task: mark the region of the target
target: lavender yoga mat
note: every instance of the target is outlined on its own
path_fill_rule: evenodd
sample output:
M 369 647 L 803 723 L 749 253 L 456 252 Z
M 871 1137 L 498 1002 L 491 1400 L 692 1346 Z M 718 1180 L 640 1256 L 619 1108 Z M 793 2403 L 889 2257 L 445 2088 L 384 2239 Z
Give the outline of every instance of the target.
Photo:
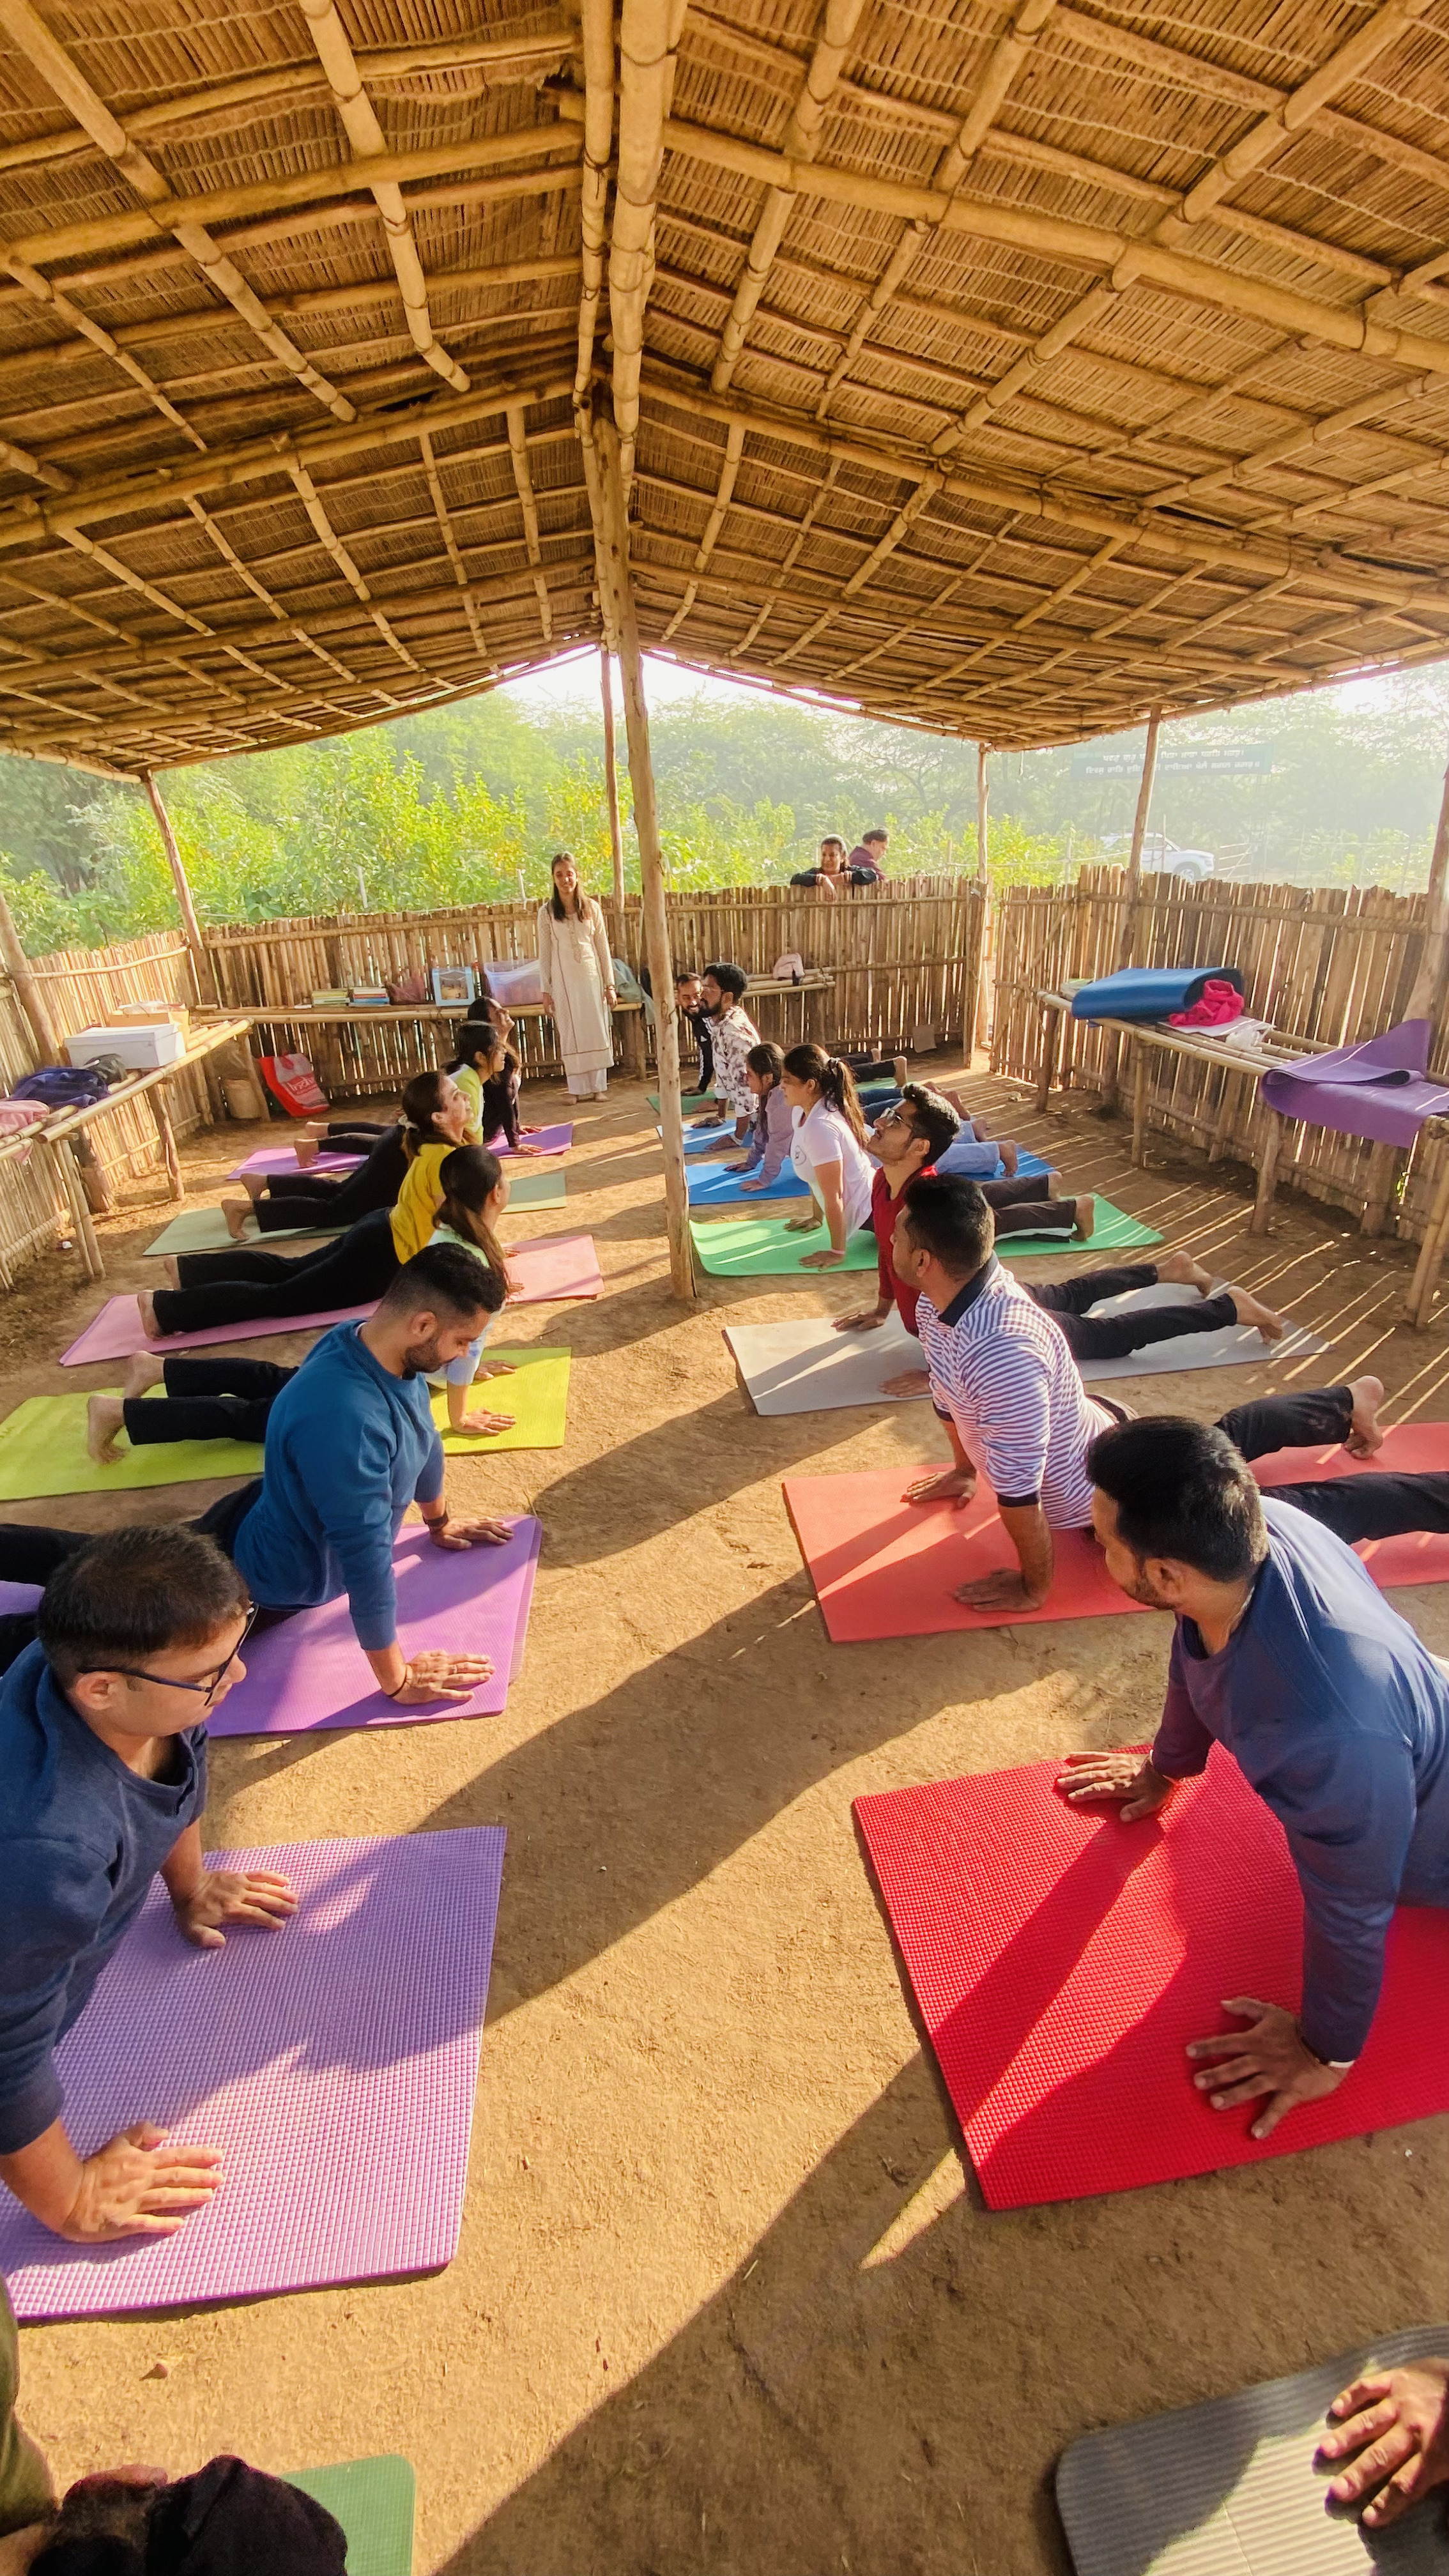
M 1338 1133 L 1401 1146 L 1411 1146 L 1424 1119 L 1449 1109 L 1449 1089 L 1427 1076 L 1432 1028 L 1427 1020 L 1408 1021 L 1368 1042 L 1270 1070 L 1261 1078 L 1260 1093 L 1269 1106 L 1281 1114 Z
M 356 1169 L 366 1157 L 354 1154 L 341 1154 L 322 1149 L 310 1165 L 299 1166 L 294 1147 L 258 1149 L 232 1170 L 229 1177 L 239 1177 L 242 1172 L 295 1174 L 304 1170 L 335 1173 Z
M 227 1325 L 218 1325 L 153 1340 L 144 1335 L 134 1295 L 111 1297 L 60 1358 L 60 1365 L 73 1366 L 112 1361 L 143 1351 L 161 1353 L 287 1333 L 365 1317 L 373 1312 L 373 1302 L 279 1318 L 259 1318 Z
M 546 1126 L 527 1135 L 525 1140 L 535 1153 L 558 1154 L 567 1151 L 572 1144 L 573 1124 L 565 1122 Z M 503 1157 L 511 1156 L 515 1150 L 506 1143 L 501 1132 L 488 1140 L 489 1148 Z
M 174 2236 L 67 2247 L 0 2190 L 0 2261 L 18 2317 L 29 2320 L 152 2310 L 435 2270 L 450 2261 L 458 2241 L 505 1834 L 486 1826 L 411 1836 L 287 1844 L 215 1854 L 226 1866 L 283 1871 L 303 1899 L 297 1916 L 279 1933 L 232 1932 L 222 1950 L 200 1951 L 183 1942 L 159 1880 L 58 2056 L 68 2130 L 84 2154 L 139 2118 L 224 2151 L 226 2178 L 210 2208 L 196 2212 Z
M 443 1700 L 399 1709 L 377 1688 L 353 1628 L 345 1595 L 252 1635 L 245 1649 L 246 1676 L 208 1716 L 210 1736 L 265 1735 L 423 1723 L 501 1713 L 522 1660 L 541 1536 L 539 1520 L 524 1516 L 506 1546 L 452 1551 L 437 1549 L 416 1524 L 403 1529 L 394 1546 L 399 1642 L 408 1657 L 429 1648 L 490 1655 L 496 1670 L 466 1701 Z

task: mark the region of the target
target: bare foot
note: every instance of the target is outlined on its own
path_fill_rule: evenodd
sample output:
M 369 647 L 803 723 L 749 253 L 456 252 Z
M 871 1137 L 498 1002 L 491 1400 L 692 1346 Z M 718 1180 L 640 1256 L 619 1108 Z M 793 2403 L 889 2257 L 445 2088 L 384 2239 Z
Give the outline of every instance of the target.
M 180 1289 L 178 1258 L 174 1256 L 164 1256 L 163 1265 L 168 1284 L 174 1289 Z
M 308 1135 L 296 1138 L 294 1142 L 295 1157 L 299 1167 L 308 1168 L 317 1161 L 321 1149 L 315 1137 Z
M 1075 1233 L 1079 1240 L 1089 1241 L 1095 1229 L 1096 1215 L 1095 1195 L 1077 1196 L 1074 1203 L 1075 1213 Z
M 249 1197 L 244 1200 L 222 1200 L 221 1210 L 232 1240 L 240 1244 L 244 1239 L 244 1231 L 251 1217 L 254 1201 Z
M 909 1077 L 908 1059 L 903 1055 L 897 1055 L 892 1060 L 894 1075 L 897 1088 L 903 1090 Z
M 1350 1428 L 1343 1444 L 1351 1455 L 1362 1458 L 1373 1456 L 1383 1445 L 1384 1433 L 1376 1418 L 1384 1397 L 1384 1383 L 1375 1376 L 1366 1375 L 1348 1383 L 1353 1402 Z
M 1287 1328 L 1285 1318 L 1264 1305 L 1247 1291 L 1231 1284 L 1225 1291 L 1232 1300 L 1240 1324 L 1256 1327 L 1265 1342 L 1274 1343 L 1283 1338 Z
M 1015 1140 L 997 1140 L 997 1152 L 1003 1164 L 1005 1177 L 1015 1177 L 1019 1165 L 1020 1149 Z
M 132 1355 L 128 1361 L 123 1381 L 122 1393 L 125 1398 L 139 1398 L 164 1381 L 164 1364 L 148 1352 L 139 1352 Z
M 269 1175 L 257 1172 L 242 1172 L 239 1177 L 251 1203 L 255 1204 L 267 1190 Z
M 1196 1287 L 1204 1296 L 1211 1292 L 1212 1276 L 1207 1268 L 1186 1252 L 1172 1252 L 1159 1257 L 1155 1265 L 1159 1283 Z
M 155 1314 L 153 1293 L 144 1291 L 138 1293 L 136 1300 L 143 1331 L 149 1339 L 157 1339 L 161 1338 Z
M 901 1500 L 914 1505 L 949 1499 L 960 1508 L 973 1499 L 977 1484 L 976 1472 L 970 1468 L 960 1469 L 954 1467 L 935 1472 L 916 1480 L 905 1489 Z
M 105 1465 L 117 1463 L 120 1454 L 115 1444 L 118 1435 L 125 1425 L 122 1398 L 104 1394 L 95 1394 L 88 1399 L 86 1441 L 88 1454 L 95 1463 Z

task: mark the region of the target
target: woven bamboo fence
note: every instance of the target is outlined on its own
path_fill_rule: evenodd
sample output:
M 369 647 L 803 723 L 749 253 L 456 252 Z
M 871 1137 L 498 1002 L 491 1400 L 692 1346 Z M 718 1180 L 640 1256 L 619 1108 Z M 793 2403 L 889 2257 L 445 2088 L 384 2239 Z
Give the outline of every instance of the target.
M 1424 898 L 1371 889 L 1303 889 L 1285 885 L 1215 884 L 1189 887 L 1172 878 L 1144 879 L 1133 954 L 1136 965 L 1236 965 L 1245 977 L 1245 1009 L 1284 1036 L 1340 1046 L 1380 1033 L 1402 1018 L 1423 948 Z M 996 1006 L 991 1048 L 993 1070 L 1021 1081 L 1037 1080 L 1045 1024 L 1037 993 L 1113 971 L 1127 904 L 1121 870 L 1085 870 L 1071 888 L 1011 888 L 1001 905 L 996 928 Z M 1255 1160 L 1263 1137 L 1256 1078 L 1154 1050 L 1149 1055 L 1147 1117 L 1150 1130 L 1204 1148 L 1211 1159 Z M 1358 1212 L 1364 1205 L 1369 1145 L 1306 1125 L 1295 1130 L 1279 1172 L 1311 1197 Z M 1063 1022 L 1058 1081 L 1080 1092 L 1101 1092 L 1116 1042 L 1109 1033 L 1069 1019 Z M 1397 1232 L 1409 1241 L 1422 1239 L 1442 1148 L 1417 1145 L 1397 1175 Z M 1449 1032 L 1442 1008 L 1431 1058 L 1433 1067 L 1449 1079 Z
M 815 1036 L 852 1049 L 891 1052 L 907 1044 L 958 1038 L 971 1022 L 979 963 L 982 903 L 974 880 L 933 874 L 830 897 L 791 887 L 737 888 L 668 896 L 671 948 L 677 963 L 697 966 L 729 958 L 753 977 L 769 977 L 777 960 L 791 951 L 836 979 L 830 990 L 761 996 L 750 1006 L 763 1034 L 788 1042 Z M 299 1049 L 309 1053 L 331 1097 L 373 1096 L 393 1091 L 421 1066 L 442 1062 L 449 1051 L 449 1025 L 435 1019 L 321 1025 L 287 1020 L 286 1004 L 305 1004 L 313 991 L 401 981 L 437 966 L 519 961 L 537 954 L 537 906 L 499 903 L 442 911 L 306 917 L 209 931 L 205 938 L 223 1007 L 266 1013 L 253 1033 L 257 1051 Z M 603 904 L 612 949 L 637 975 L 644 960 L 641 902 L 629 897 L 621 910 Z M 552 1022 L 522 1020 L 517 1033 L 526 1073 L 545 1076 L 562 1070 Z
M 93 950 L 64 950 L 34 961 L 31 968 L 61 1043 L 85 1026 L 104 1025 L 115 1005 L 154 998 L 191 1004 L 196 999 L 188 949 L 175 933 L 153 933 L 124 944 Z M 32 1155 L 0 1165 L 0 1284 L 8 1288 L 27 1258 L 69 1230 L 69 1213 L 57 1196 L 47 1157 Z M 97 1162 L 111 1188 L 148 1177 L 161 1169 L 157 1131 L 146 1100 L 124 1103 L 88 1131 Z M 0 1084 L 6 1092 L 37 1063 L 37 1050 L 9 976 L 0 974 Z M 168 1086 L 173 1128 L 178 1138 L 190 1135 L 213 1114 L 202 1071 L 191 1068 Z

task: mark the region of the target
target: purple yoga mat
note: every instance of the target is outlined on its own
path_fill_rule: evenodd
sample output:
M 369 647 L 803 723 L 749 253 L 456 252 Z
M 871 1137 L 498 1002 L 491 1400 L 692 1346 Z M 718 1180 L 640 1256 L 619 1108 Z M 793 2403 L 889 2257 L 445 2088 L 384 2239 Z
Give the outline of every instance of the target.
M 378 1688 L 356 1638 L 345 1595 L 255 1634 L 243 1650 L 247 1677 L 230 1691 L 207 1720 L 211 1736 L 264 1735 L 413 1724 L 499 1714 L 522 1661 L 541 1534 L 536 1517 L 516 1520 L 508 1545 L 452 1551 L 437 1549 L 416 1524 L 403 1529 L 394 1546 L 399 1642 L 408 1657 L 427 1648 L 490 1655 L 495 1673 L 465 1701 L 444 1700 L 398 1709 Z
M 440 2269 L 456 2252 L 506 1832 L 488 1827 L 388 1838 L 307 1842 L 213 1854 L 225 1866 L 283 1871 L 303 1899 L 297 1915 L 280 1933 L 233 1931 L 222 1950 L 200 1951 L 183 1941 L 159 1880 L 57 2056 L 69 2133 L 83 2154 L 144 2117 L 179 2139 L 221 2147 L 227 2175 L 214 2200 L 173 2235 L 78 2249 L 41 2227 L 0 2188 L 0 2267 L 22 2320 L 155 2310 Z
M 337 1174 L 355 1169 L 367 1158 L 359 1155 L 336 1153 L 323 1149 L 309 1166 L 299 1165 L 294 1147 L 257 1149 L 232 1171 L 228 1177 L 238 1177 L 244 1172 L 294 1174 L 306 1170 Z
M 526 1138 L 526 1142 L 536 1153 L 561 1154 L 571 1147 L 573 1132 L 573 1123 L 560 1123 L 541 1128 Z M 506 1144 L 501 1133 L 488 1140 L 490 1148 L 502 1157 L 511 1156 L 515 1149 Z
M 40 1600 L 43 1587 L 35 1584 L 0 1581 L 0 1615 L 13 1614 L 34 1609 Z
M 1339 1133 L 1401 1146 L 1411 1146 L 1424 1119 L 1449 1109 L 1449 1089 L 1426 1075 L 1432 1024 L 1414 1019 L 1364 1043 L 1274 1069 L 1262 1076 L 1259 1091 L 1269 1106 L 1283 1115 Z
M 167 1352 L 323 1327 L 371 1315 L 376 1301 L 335 1309 L 218 1325 L 153 1340 L 144 1335 L 134 1295 L 111 1297 L 59 1360 L 64 1367 L 114 1361 L 141 1351 Z

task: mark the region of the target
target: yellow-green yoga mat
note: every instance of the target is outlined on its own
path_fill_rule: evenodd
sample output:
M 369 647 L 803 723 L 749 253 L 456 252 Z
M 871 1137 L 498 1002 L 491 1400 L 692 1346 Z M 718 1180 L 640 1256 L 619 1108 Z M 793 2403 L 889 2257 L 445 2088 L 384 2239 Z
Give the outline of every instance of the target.
M 412 2576 L 415 2481 L 411 2464 L 401 2457 L 384 2455 L 359 2461 L 287 2474 L 287 2482 L 316 2499 L 340 2523 L 347 2537 L 347 2576 Z
M 62 1495 L 148 1489 L 203 1479 L 258 1475 L 262 1464 L 262 1447 L 229 1440 L 181 1441 L 131 1448 L 123 1431 L 119 1437 L 120 1455 L 113 1466 L 97 1465 L 86 1452 L 86 1396 L 69 1394 L 28 1398 L 0 1426 L 0 1502 Z
M 497 1451 L 560 1447 L 564 1442 L 571 1353 L 567 1347 L 539 1347 L 488 1350 L 484 1362 L 508 1364 L 516 1372 L 510 1376 L 475 1380 L 468 1392 L 469 1410 L 512 1414 L 515 1418 L 512 1429 L 492 1436 L 457 1435 L 447 1428 L 447 1391 L 434 1391 L 432 1410 L 449 1454 L 466 1455 Z

